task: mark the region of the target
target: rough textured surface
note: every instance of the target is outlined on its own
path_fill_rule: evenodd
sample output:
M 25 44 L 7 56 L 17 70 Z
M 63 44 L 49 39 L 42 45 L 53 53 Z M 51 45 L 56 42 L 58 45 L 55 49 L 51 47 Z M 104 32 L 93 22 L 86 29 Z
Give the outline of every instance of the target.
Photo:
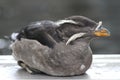
M 22 41 L 16 41 L 12 46 L 13 54 L 15 58 L 17 61 L 21 61 L 23 62 L 30 67 L 34 69 L 36 69 L 47 74 L 57 76 L 66 76 L 79 75 L 85 73 L 86 70 L 90 67 L 92 60 L 92 53 L 90 53 L 91 51 L 88 45 L 88 43 L 75 43 L 78 45 L 67 46 L 63 43 L 60 43 L 58 46 L 56 43 L 56 47 L 55 45 L 54 50 L 51 49 L 46 46 L 41 45 L 38 41 L 25 39 L 20 40 Z M 80 47 L 82 48 L 77 48 Z

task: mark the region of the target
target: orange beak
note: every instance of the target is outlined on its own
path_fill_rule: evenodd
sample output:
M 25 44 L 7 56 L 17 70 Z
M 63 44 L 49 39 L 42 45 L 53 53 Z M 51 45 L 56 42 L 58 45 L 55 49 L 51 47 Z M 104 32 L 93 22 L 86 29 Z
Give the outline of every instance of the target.
M 110 32 L 106 29 L 100 29 L 102 30 L 98 30 L 94 32 L 94 35 L 98 37 L 105 37 L 110 36 Z

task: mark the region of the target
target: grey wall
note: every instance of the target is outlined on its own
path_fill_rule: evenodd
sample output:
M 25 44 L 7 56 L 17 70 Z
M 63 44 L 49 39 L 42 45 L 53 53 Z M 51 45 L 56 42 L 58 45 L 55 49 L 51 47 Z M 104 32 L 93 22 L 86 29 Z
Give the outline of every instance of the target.
M 90 18 L 98 22 L 98 21 L 102 20 L 105 27 L 109 29 L 111 33 L 111 37 L 106 38 L 102 38 L 94 41 L 91 43 L 92 48 L 94 53 L 104 53 L 108 54 L 111 53 L 115 54 L 120 52 L 119 46 L 120 48 L 120 39 L 119 34 L 120 26 L 119 28 L 120 20 L 120 0 L 0 0 L 0 40 L 0 54 L 10 54 L 10 53 L 7 46 L 5 46 L 9 44 L 7 40 L 3 41 L 5 40 L 1 39 L 5 37 L 3 36 L 9 35 L 13 32 L 18 30 L 22 27 L 28 24 L 33 21 L 43 20 L 47 19 L 52 20 L 64 19 L 63 18 L 74 15 L 82 15 Z

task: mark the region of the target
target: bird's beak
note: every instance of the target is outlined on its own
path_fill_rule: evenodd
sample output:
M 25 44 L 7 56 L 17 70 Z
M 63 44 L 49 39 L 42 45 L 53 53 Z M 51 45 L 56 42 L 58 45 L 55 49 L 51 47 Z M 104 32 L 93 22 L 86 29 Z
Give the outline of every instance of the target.
M 98 25 L 93 33 L 95 36 L 100 37 L 105 37 L 110 36 L 110 32 L 105 28 L 101 26 L 102 24 L 101 20 L 98 24 Z

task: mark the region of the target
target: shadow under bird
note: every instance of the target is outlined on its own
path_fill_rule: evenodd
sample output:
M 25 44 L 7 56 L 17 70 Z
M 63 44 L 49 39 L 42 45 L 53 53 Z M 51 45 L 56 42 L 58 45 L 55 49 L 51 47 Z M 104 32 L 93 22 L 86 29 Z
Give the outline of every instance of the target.
M 54 21 L 47 20 L 41 21 L 33 22 L 22 29 L 18 32 L 14 33 L 11 34 L 11 40 L 13 41 L 11 45 L 11 48 L 13 52 L 12 54 L 17 61 L 20 66 L 30 73 L 38 73 L 42 72 L 53 76 L 70 76 L 84 74 L 89 68 L 92 62 L 92 53 L 91 49 L 89 45 L 91 40 L 92 40 L 97 37 L 103 37 L 110 36 L 110 32 L 105 28 L 102 26 L 102 22 L 101 21 L 98 23 L 90 19 L 83 16 L 72 16 L 62 20 Z

